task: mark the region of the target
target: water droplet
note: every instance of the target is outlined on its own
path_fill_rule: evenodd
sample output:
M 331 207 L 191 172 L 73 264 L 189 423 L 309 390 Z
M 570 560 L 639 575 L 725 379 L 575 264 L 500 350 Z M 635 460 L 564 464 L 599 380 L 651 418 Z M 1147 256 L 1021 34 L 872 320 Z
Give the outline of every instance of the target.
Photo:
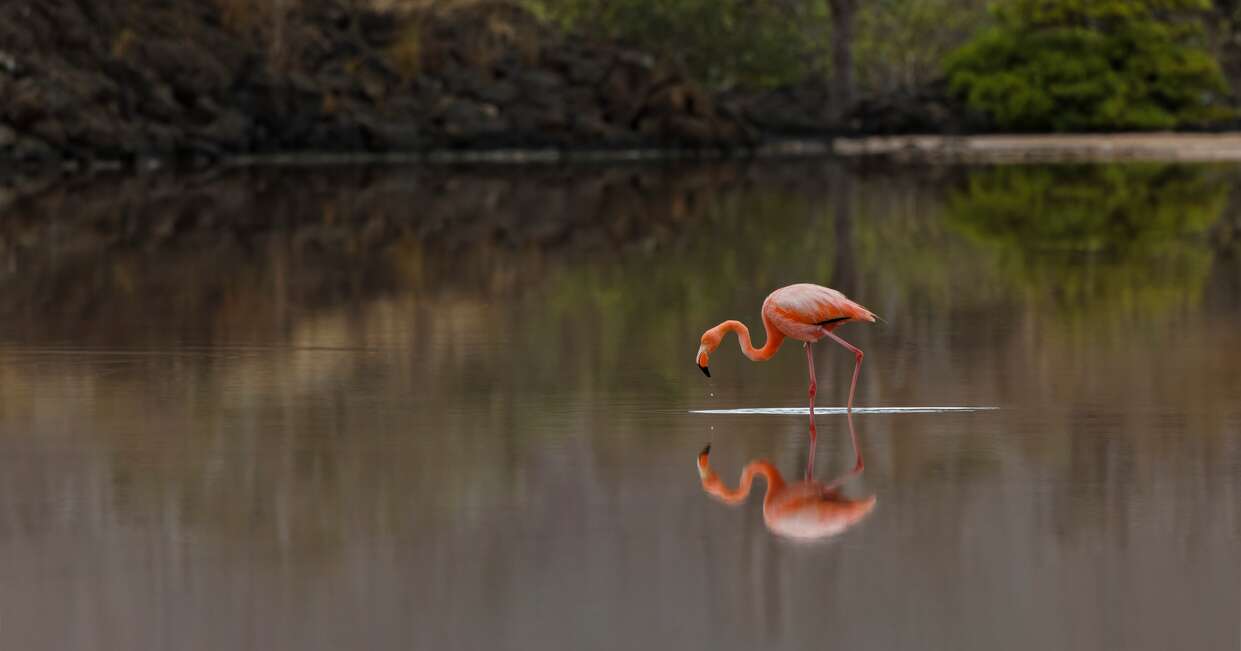
M 714 397 L 714 393 L 713 392 L 708 395 L 713 398 Z
M 709 428 L 712 432 L 714 430 L 714 426 L 710 426 Z

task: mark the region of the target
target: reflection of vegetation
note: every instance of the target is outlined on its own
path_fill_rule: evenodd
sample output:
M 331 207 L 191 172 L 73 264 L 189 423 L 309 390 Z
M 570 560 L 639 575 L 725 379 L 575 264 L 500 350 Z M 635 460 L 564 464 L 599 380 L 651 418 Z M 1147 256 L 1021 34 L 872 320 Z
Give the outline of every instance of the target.
M 1037 295 L 1050 296 L 1060 308 L 1098 313 L 1101 305 L 1124 312 L 1166 310 L 1197 299 L 1210 268 L 1211 252 L 1199 239 L 1222 214 L 1228 185 L 1208 168 L 1157 165 L 1025 167 L 1000 167 L 972 172 L 964 190 L 951 194 L 948 224 L 971 239 L 997 252 L 999 272 Z
M 642 462 L 665 459 L 676 427 L 697 427 L 664 415 L 713 398 L 723 404 L 800 404 L 804 393 L 801 351 L 787 350 L 760 370 L 737 354 L 719 356 L 717 377 L 706 384 L 689 358 L 703 328 L 732 316 L 758 327 L 758 305 L 773 286 L 805 280 L 840 286 L 889 319 L 889 323 L 850 330 L 849 337 L 876 355 L 861 379 L 866 397 L 889 404 L 950 404 L 967 387 L 971 404 L 1008 404 L 1018 395 L 1057 404 L 1099 396 L 1097 367 L 1121 367 L 1115 377 L 1152 377 L 1120 397 L 1124 406 L 1167 400 L 1206 415 L 1238 381 L 1224 328 L 1176 358 L 1121 355 L 1071 340 L 1075 324 L 1047 323 L 1022 338 L 993 318 L 1057 300 L 1066 311 L 1165 307 L 1199 292 L 1211 260 L 1199 237 L 1211 229 L 1219 251 L 1237 236 L 1211 224 L 1221 210 L 1226 180 L 1213 169 L 1166 166 L 994 169 L 977 171 L 945 198 L 941 179 L 892 174 L 852 175 L 827 163 L 769 161 L 754 167 L 632 168 L 509 176 L 400 170 L 351 176 L 338 171 L 267 172 L 253 180 L 224 177 L 198 186 L 109 184 L 96 195 L 82 188 L 29 201 L 0 217 L 0 250 L 11 250 L 16 273 L 0 277 L 0 343 L 27 346 L 85 345 L 131 355 L 50 356 L 0 363 L 0 415 L 19 446 L 45 423 L 89 422 L 90 444 L 116 450 L 99 483 L 117 485 L 115 509 L 131 519 L 169 508 L 180 526 L 328 556 L 355 536 L 390 533 L 415 540 L 433 518 L 482 519 L 498 504 L 522 503 L 532 510 L 566 483 L 606 486 Z M 951 475 L 963 482 L 1005 469 L 987 421 L 944 440 L 923 436 L 916 421 L 859 423 L 861 436 L 891 430 L 890 464 L 900 480 Z M 1070 473 L 1077 458 L 1111 459 L 1116 449 L 1070 450 L 1062 437 L 1037 437 L 1025 454 Z M 1215 446 L 1151 448 L 1149 436 L 1123 455 L 1156 464 Z M 1220 305 L 1234 311 L 1238 268 L 1222 254 L 1216 261 Z M 834 395 L 830 382 L 847 382 L 851 363 L 824 349 L 820 395 Z M 560 465 L 561 448 L 546 437 L 571 437 L 601 463 Z M 1188 431 L 1225 432 L 1219 421 L 1190 422 Z M 771 439 L 757 438 L 741 453 L 768 454 Z M 1027 374 L 1042 351 L 1070 347 Z M 825 460 L 847 441 L 824 435 Z M 376 464 L 380 453 L 402 461 Z
M 559 323 L 569 325 L 571 316 L 585 312 L 597 315 L 600 329 L 592 332 L 587 354 L 597 357 L 595 369 L 605 372 L 641 351 L 675 355 L 674 360 L 690 363 L 680 352 L 689 348 L 705 328 L 727 318 L 738 318 L 754 329 L 757 341 L 764 339 L 758 313 L 763 298 L 774 287 L 807 280 L 829 284 L 836 250 L 830 219 L 820 219 L 812 198 L 778 192 L 732 191 L 722 187 L 700 196 L 691 233 L 661 250 L 635 251 L 623 265 L 588 265 L 555 275 L 550 285 L 549 307 Z M 642 381 L 665 383 L 671 400 L 685 394 L 683 364 L 661 362 L 649 359 L 651 374 Z

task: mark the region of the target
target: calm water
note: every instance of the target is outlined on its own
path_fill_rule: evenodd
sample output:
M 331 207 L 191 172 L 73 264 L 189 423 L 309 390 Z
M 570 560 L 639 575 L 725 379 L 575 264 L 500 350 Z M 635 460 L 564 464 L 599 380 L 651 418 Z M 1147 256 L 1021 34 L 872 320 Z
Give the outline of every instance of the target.
M 1241 168 L 1165 166 L 854 169 L 807 161 L 736 166 L 557 169 L 348 169 L 228 171 L 195 177 L 102 178 L 27 195 L 0 195 L 0 639 L 5 649 L 1241 649 Z M 691 414 L 691 410 L 803 406 L 806 359 L 794 345 L 763 365 L 743 360 L 731 339 L 713 356 L 709 381 L 692 364 L 700 332 L 728 317 L 758 327 L 759 304 L 770 289 L 800 280 L 837 286 L 887 319 L 838 331 L 867 352 L 856 399 L 864 407 L 994 406 L 991 412 L 859 414 L 854 419 L 867 470 L 843 483 L 843 497 L 876 500 L 868 517 L 825 542 L 789 542 L 764 528 L 760 483 L 744 506 L 726 506 L 703 492 L 694 461 L 709 441 L 712 466 L 731 487 L 748 461 L 766 457 L 789 479 L 802 476 L 808 451 L 804 415 Z M 828 481 L 853 464 L 845 417 L 820 415 L 815 477 Z M 835 345 L 817 346 L 821 407 L 843 404 L 853 358 Z

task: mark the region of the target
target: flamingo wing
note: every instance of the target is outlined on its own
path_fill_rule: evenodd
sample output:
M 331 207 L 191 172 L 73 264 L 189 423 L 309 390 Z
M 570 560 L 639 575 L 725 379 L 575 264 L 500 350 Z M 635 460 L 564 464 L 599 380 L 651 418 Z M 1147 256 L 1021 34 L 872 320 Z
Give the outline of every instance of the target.
M 849 299 L 839 291 L 818 285 L 803 283 L 780 288 L 769 295 L 763 306 L 764 315 L 789 337 L 803 341 L 816 341 L 824 336 L 824 328 L 831 329 L 851 320 L 871 322 L 875 321 L 875 315 L 859 304 Z

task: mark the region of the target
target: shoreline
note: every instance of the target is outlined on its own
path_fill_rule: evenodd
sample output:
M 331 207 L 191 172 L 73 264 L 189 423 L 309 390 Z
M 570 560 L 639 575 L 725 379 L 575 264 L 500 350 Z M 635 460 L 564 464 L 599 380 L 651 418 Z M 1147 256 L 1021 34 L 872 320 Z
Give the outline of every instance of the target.
M 1210 133 L 1171 132 L 1098 134 L 940 135 L 927 134 L 852 136 L 776 140 L 746 147 L 546 148 L 442 149 L 382 152 L 370 151 L 342 152 L 312 151 L 228 155 L 213 159 L 195 161 L 169 157 L 145 157 L 134 160 L 95 159 L 33 164 L 0 159 L 0 182 L 7 177 L 50 176 L 98 172 L 145 172 L 167 170 L 281 166 L 482 164 L 508 166 L 592 163 L 623 163 L 828 157 L 849 160 L 885 160 L 901 163 L 943 165 L 1142 162 L 1179 162 L 1188 163 L 1241 162 L 1241 131 Z
M 926 134 L 850 136 L 777 140 L 745 147 L 527 148 L 432 149 L 423 151 L 297 151 L 230 155 L 198 162 L 169 157 L 146 157 L 135 160 L 96 159 L 88 161 L 63 161 L 59 164 L 34 164 L 0 160 L 0 170 L 37 171 L 144 170 L 173 168 L 256 167 L 271 165 L 426 164 L 482 163 L 508 165 L 569 163 L 747 159 L 827 156 L 848 159 L 891 159 L 896 161 L 940 164 L 1155 161 L 1166 162 L 1241 162 L 1241 130 L 1215 133 L 1179 132 L 1094 134 L 1014 134 L 946 135 Z
M 511 166 L 555 164 L 731 160 L 804 157 L 829 157 L 833 155 L 831 139 L 786 140 L 745 147 L 591 148 L 517 148 L 435 149 L 423 151 L 396 151 L 388 152 L 359 150 L 355 152 L 301 151 L 228 155 L 206 160 L 188 160 L 179 158 L 150 156 L 131 160 L 107 159 L 71 160 L 54 163 L 28 163 L 0 159 L 0 182 L 7 176 L 26 175 L 42 176 L 98 172 L 140 172 L 187 169 L 238 168 L 274 166 L 387 165 L 449 165 L 474 163 Z
M 956 136 L 938 135 L 868 136 L 835 138 L 832 153 L 847 158 L 888 158 L 900 161 L 952 164 L 991 163 L 1065 163 L 1074 162 L 1095 163 L 1137 161 L 1162 162 L 1241 162 L 1241 131 L 1207 133 L 1193 132 L 1136 132 L 1101 134 L 997 134 Z

